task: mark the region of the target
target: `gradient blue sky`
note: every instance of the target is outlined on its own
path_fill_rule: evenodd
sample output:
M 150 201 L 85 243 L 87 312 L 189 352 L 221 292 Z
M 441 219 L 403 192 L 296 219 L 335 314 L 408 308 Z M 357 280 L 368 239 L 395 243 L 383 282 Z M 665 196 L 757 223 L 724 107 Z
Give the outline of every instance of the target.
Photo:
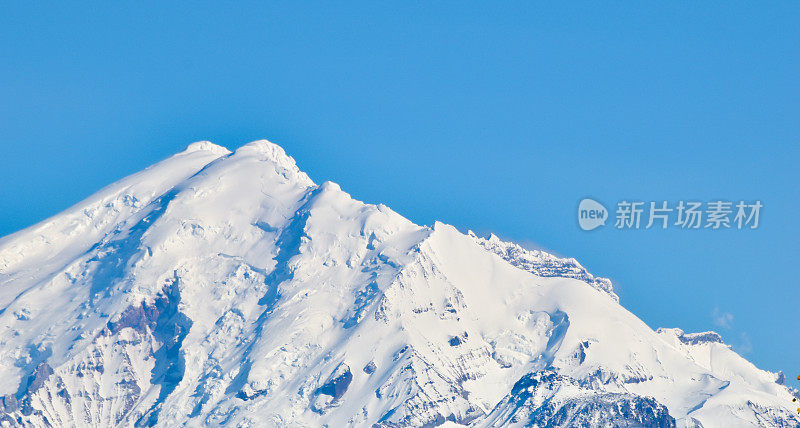
M 800 2 L 646 2 L 536 3 L 520 2 L 491 7 L 465 2 L 390 3 L 237 3 L 223 9 L 196 2 L 181 5 L 139 2 L 114 5 L 14 2 L 0 6 L 0 233 L 7 235 L 61 211 L 109 183 L 183 149 L 189 142 L 206 139 L 233 148 L 262 137 L 282 145 L 316 181 L 334 180 L 359 200 L 385 203 L 416 222 L 430 225 L 436 219 L 481 233 L 489 232 L 577 258 L 593 272 L 614 279 L 623 304 L 653 327 L 676 325 L 688 331 L 718 330 L 725 340 L 762 368 L 785 371 L 790 380 L 800 374 L 800 326 L 797 321 L 800 193 Z M 761 228 L 753 231 L 615 230 L 607 228 L 588 233 L 577 228 L 575 207 L 585 195 L 612 205 L 619 200 L 762 200 Z

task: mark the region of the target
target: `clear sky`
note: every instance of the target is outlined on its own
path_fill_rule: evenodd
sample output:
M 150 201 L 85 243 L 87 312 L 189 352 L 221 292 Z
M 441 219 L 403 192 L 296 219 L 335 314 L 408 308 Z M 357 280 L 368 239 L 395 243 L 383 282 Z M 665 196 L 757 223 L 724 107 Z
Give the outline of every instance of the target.
M 225 10 L 197 2 L 168 5 L 142 2 L 81 4 L 16 2 L 0 6 L 0 235 L 9 234 L 61 211 L 106 185 L 203 139 L 233 148 L 262 137 L 282 145 L 316 181 L 333 180 L 359 200 L 385 203 L 417 223 L 432 224 L 436 220 L 546 248 L 578 259 L 593 272 L 613 279 L 623 304 L 652 327 L 673 326 L 689 331 L 718 330 L 727 342 L 763 369 L 783 370 L 792 381 L 800 372 L 799 219 L 800 209 L 800 2 L 672 2 L 506 3 L 501 7 L 461 2 L 403 3 L 231 3 Z M 618 200 L 762 200 L 761 225 L 757 230 L 616 230 L 609 226 L 588 233 L 577 228 L 577 202 L 588 195 L 612 208 Z

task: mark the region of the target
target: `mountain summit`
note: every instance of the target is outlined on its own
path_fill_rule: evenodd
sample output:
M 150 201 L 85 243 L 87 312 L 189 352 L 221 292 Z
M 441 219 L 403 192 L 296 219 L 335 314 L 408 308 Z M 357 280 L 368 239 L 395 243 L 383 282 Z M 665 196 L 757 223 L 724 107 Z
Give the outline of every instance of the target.
M 418 226 L 385 206 L 357 202 L 332 182 L 316 185 L 278 145 L 259 140 L 232 152 L 208 142 L 193 143 L 184 151 L 108 187 L 53 218 L 0 240 L 0 423 L 4 426 L 379 426 L 576 426 L 797 427 L 800 423 L 780 375 L 760 370 L 734 352 L 713 332 L 690 334 L 675 328 L 654 331 L 620 305 L 609 280 L 593 276 L 576 261 L 526 249 L 493 237 L 481 238 L 438 222 L 431 227 Z

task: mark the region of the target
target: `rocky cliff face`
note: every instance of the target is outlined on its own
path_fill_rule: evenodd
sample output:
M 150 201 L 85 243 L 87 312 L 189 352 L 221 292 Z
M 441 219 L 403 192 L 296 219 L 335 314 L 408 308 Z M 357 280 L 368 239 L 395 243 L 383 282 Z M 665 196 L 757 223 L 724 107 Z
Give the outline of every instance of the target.
M 236 426 L 579 426 L 797 426 L 789 392 L 772 373 L 761 371 L 729 349 L 715 333 L 688 334 L 676 329 L 652 330 L 620 305 L 608 280 L 592 276 L 577 261 L 526 250 L 493 237 L 482 239 L 440 223 L 430 227 L 417 226 L 385 206 L 357 202 L 333 183 L 314 184 L 277 145 L 260 140 L 232 152 L 209 143 L 196 143 L 181 153 L 109 187 L 56 217 L 0 240 L 0 422 L 14 426 L 198 426 L 228 424 Z

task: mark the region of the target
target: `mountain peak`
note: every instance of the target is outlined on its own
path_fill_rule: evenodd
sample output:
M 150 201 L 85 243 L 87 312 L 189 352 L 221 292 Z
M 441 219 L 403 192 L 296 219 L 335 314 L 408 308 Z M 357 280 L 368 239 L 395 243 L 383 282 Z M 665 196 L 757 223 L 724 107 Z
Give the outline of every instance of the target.
M 717 334 L 658 334 L 620 305 L 608 279 L 593 276 L 579 263 L 492 237 L 480 238 L 438 221 L 430 228 L 415 224 L 387 208 L 357 201 L 330 181 L 317 186 L 278 145 L 259 139 L 233 152 L 208 142 L 193 143 L 183 152 L 113 185 L 41 225 L 0 240 L 0 425 L 51 426 L 195 426 L 432 426 L 446 421 L 473 426 L 657 426 L 736 425 L 797 426 L 788 389 L 726 347 L 717 345 Z
M 235 152 L 235 156 L 257 156 L 264 160 L 268 160 L 281 165 L 287 165 L 296 166 L 294 159 L 290 156 L 286 154 L 285 150 L 280 146 L 265 139 L 261 139 L 246 144 L 238 148 Z
M 209 141 L 199 141 L 190 144 L 184 151 L 184 153 L 190 153 L 200 151 L 206 151 L 222 156 L 232 153 L 230 150 L 222 146 L 213 143 Z

